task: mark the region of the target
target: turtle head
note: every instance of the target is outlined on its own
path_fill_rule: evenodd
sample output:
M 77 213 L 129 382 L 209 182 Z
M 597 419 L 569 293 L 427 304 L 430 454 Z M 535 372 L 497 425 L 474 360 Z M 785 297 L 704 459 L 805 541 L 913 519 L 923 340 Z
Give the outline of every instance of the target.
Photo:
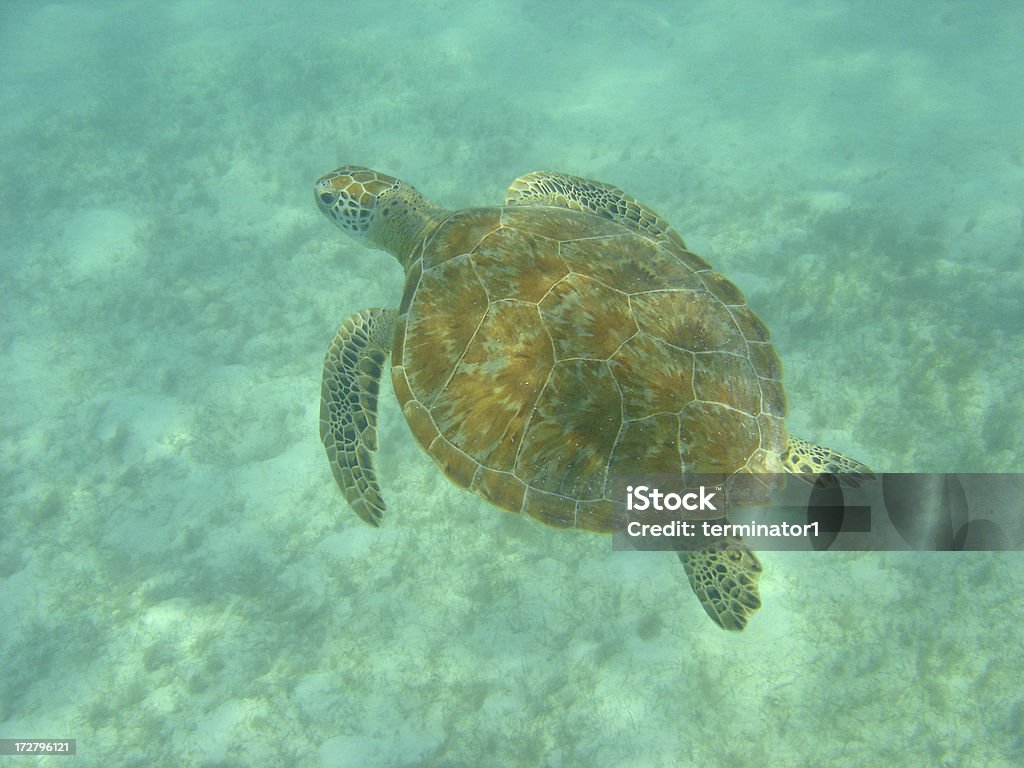
M 400 180 L 363 167 L 349 165 L 337 169 L 321 177 L 315 184 L 315 193 L 319 209 L 341 229 L 391 253 L 405 266 L 413 249 L 438 222 L 441 210 L 431 204 L 411 186 Z

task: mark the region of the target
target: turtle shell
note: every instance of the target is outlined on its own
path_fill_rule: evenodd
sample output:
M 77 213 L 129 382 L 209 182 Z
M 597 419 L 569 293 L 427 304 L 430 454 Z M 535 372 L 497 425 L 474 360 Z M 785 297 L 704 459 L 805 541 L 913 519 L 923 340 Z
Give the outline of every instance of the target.
M 613 527 L 615 476 L 693 473 L 776 473 L 786 444 L 781 366 L 764 325 L 746 305 L 741 292 L 697 255 L 595 215 L 564 208 L 528 205 L 465 210 L 446 217 L 412 254 L 394 340 L 392 378 L 397 396 L 415 438 L 451 479 L 506 510 L 526 513 L 548 524 L 607 532 Z

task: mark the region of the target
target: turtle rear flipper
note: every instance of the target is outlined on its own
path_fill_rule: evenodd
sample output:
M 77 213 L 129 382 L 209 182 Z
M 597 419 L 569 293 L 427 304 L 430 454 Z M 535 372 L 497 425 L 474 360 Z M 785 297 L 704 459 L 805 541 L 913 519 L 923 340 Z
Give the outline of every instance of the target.
M 385 507 L 376 476 L 374 457 L 377 445 L 376 426 L 379 385 L 384 366 L 390 354 L 396 316 L 394 310 L 368 309 L 351 316 L 336 334 L 325 357 L 321 395 L 320 434 L 335 478 L 352 508 L 364 520 L 374 526 L 380 525 Z
M 837 486 L 856 487 L 875 479 L 875 474 L 870 468 L 860 462 L 832 449 L 811 443 L 790 435 L 788 439 L 787 449 L 781 457 L 783 466 L 786 471 L 799 477 L 806 482 L 827 488 Z
M 709 617 L 722 628 L 729 630 L 743 630 L 749 618 L 761 605 L 758 588 L 762 567 L 757 557 L 741 539 L 733 537 L 724 537 L 692 550 L 680 550 L 677 554 L 683 565 L 692 588 Z

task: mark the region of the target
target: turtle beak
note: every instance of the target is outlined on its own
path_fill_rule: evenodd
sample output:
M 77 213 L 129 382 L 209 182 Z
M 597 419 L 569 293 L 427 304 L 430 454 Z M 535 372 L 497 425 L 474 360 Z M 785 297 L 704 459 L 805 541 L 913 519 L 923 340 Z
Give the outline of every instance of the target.
M 319 207 L 325 214 L 337 203 L 339 195 L 336 189 L 331 182 L 331 177 L 328 175 L 318 179 L 315 184 L 315 193 Z

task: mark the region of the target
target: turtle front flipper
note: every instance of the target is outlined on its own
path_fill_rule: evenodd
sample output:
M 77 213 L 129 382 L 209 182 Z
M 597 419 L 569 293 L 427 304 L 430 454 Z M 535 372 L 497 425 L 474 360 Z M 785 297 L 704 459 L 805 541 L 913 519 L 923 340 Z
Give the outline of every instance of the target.
M 320 434 L 335 478 L 352 508 L 363 520 L 375 526 L 380 524 L 385 508 L 376 476 L 374 456 L 377 445 L 376 427 L 379 385 L 385 363 L 390 354 L 397 313 L 393 310 L 367 309 L 347 319 L 334 338 L 325 357 L 321 395 Z
M 684 241 L 673 228 L 653 210 L 615 186 L 561 173 L 548 171 L 538 171 L 521 176 L 512 183 L 506 194 L 506 205 L 544 205 L 562 207 L 594 214 L 646 235 L 661 243 L 685 249 Z
M 729 630 L 743 630 L 749 618 L 761 605 L 758 588 L 762 567 L 757 557 L 741 539 L 733 537 L 724 537 L 705 544 L 702 548 L 676 552 L 685 570 L 692 588 L 709 617 L 722 628 Z
M 796 475 L 806 482 L 828 488 L 837 486 L 856 487 L 875 479 L 875 475 L 869 467 L 832 449 L 811 443 L 790 435 L 788 439 L 787 449 L 782 456 L 783 467 L 788 472 Z

